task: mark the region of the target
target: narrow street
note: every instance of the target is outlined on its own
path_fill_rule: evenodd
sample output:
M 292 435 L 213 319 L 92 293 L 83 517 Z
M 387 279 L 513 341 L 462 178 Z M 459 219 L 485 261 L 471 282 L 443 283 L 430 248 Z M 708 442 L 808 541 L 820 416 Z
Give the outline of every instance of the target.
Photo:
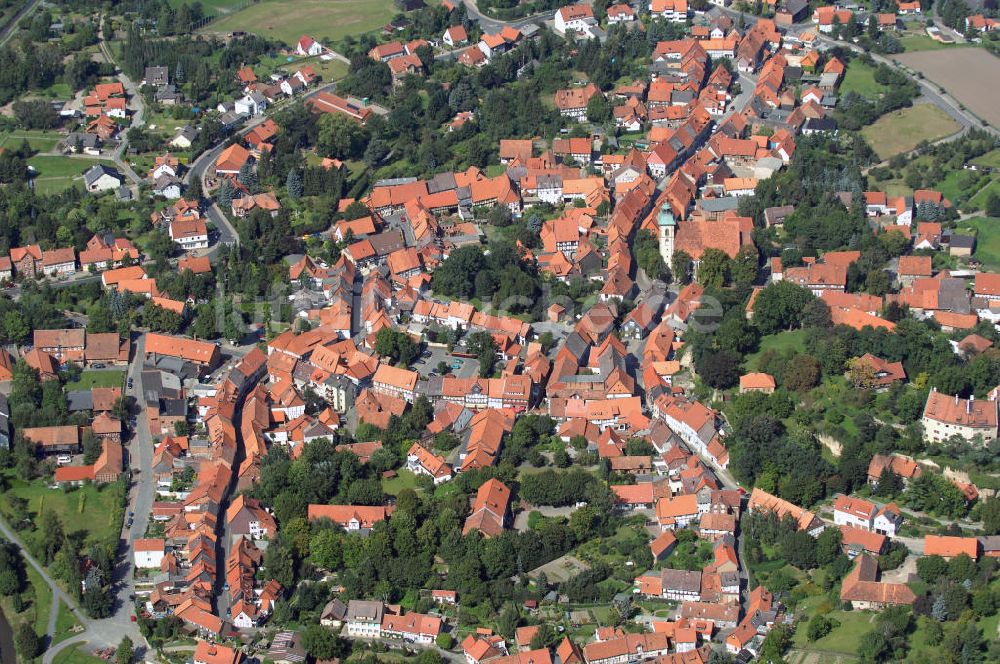
M 102 54 L 108 63 L 115 65 L 117 77 L 125 89 L 128 100 L 132 107 L 130 108 L 131 114 L 130 128 L 144 126 L 145 105 L 138 87 L 121 69 L 113 55 L 103 31 L 103 16 L 102 18 L 99 35 L 99 46 Z M 143 178 L 139 176 L 123 158 L 128 146 L 127 138 L 122 137 L 112 157 L 116 165 L 123 174 L 131 180 L 136 187 L 142 183 Z

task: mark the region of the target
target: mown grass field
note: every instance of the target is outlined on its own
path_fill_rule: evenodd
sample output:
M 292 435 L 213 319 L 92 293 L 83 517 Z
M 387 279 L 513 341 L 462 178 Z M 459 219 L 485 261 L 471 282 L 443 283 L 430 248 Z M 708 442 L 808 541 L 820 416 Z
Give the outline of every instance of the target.
M 55 132 L 51 132 L 38 130 L 18 130 L 13 132 L 7 133 L 0 135 L 0 147 L 9 148 L 16 148 L 20 146 L 22 141 L 26 140 L 33 151 L 44 152 L 53 150 L 62 138 L 62 135 Z
M 418 487 L 417 476 L 411 471 L 404 469 L 399 469 L 395 478 L 387 479 L 382 479 L 382 485 L 383 491 L 387 494 L 395 496 L 405 489 L 412 489 L 416 490 Z
M 75 186 L 83 187 L 83 173 L 98 162 L 113 166 L 113 162 L 94 159 L 71 158 L 67 156 L 37 155 L 28 159 L 28 164 L 36 169 L 37 175 L 34 179 L 36 191 L 42 194 L 54 194 Z
M 850 62 L 839 90 L 840 96 L 852 91 L 872 100 L 879 98 L 886 88 L 875 80 L 874 75 L 876 69 L 856 59 Z
M 935 141 L 955 133 L 960 129 L 959 125 L 942 110 L 931 104 L 916 104 L 916 105 L 886 114 L 871 125 L 863 129 L 861 133 L 881 159 L 888 159 L 894 155 L 907 152 L 913 149 L 922 141 Z
M 933 39 L 925 34 L 914 34 L 900 38 L 900 42 L 904 48 L 905 52 L 920 51 L 929 51 L 942 50 L 954 48 L 960 48 L 966 45 L 954 44 L 946 44 Z
M 267 0 L 223 17 L 206 26 L 206 31 L 215 32 L 245 31 L 281 41 L 290 46 L 294 45 L 302 35 L 308 35 L 326 44 L 342 39 L 349 34 L 356 35 L 383 26 L 397 12 L 391 0 L 281 0 Z
M 68 382 L 65 389 L 73 391 L 89 390 L 94 387 L 122 387 L 125 377 L 125 370 L 92 370 L 81 372 L 78 382 Z

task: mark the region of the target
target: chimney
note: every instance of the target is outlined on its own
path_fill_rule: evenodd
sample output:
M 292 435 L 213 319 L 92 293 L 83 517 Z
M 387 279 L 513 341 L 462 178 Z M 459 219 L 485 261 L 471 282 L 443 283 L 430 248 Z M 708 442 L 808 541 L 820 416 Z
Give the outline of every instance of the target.
M 973 396 L 967 401 L 966 406 L 966 410 L 967 414 L 971 414 L 971 408 L 974 401 L 974 396 Z

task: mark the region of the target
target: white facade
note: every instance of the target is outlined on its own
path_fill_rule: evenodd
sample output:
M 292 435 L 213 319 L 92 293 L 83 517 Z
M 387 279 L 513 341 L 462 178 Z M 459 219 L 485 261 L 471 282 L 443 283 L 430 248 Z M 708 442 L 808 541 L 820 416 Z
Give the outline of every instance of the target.
M 347 636 L 367 638 L 379 638 L 381 635 L 381 623 L 364 620 L 353 620 L 349 619 L 346 623 L 346 632 Z

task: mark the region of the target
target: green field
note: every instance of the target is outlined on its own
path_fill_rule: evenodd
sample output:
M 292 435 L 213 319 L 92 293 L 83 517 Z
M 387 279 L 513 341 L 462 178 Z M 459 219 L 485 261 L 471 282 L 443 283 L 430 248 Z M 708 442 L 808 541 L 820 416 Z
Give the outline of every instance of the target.
M 26 481 L 20 478 L 12 471 L 4 471 L 9 484 L 7 492 L 28 500 L 28 509 L 32 516 L 32 527 L 22 532 L 22 537 L 29 542 L 37 534 L 35 530 L 42 511 L 51 511 L 58 515 L 66 532 L 85 532 L 89 542 L 108 542 L 118 538 L 121 527 L 121 511 L 118 505 L 118 485 L 90 485 L 67 491 L 49 488 L 44 480 Z M 0 505 L 0 511 L 6 519 L 10 518 L 9 509 L 5 503 Z
M 66 389 L 71 391 L 84 390 L 89 390 L 94 387 L 121 387 L 125 379 L 125 370 L 89 370 L 81 373 L 78 381 L 67 383 Z
M 958 229 L 975 229 L 976 240 L 976 246 L 973 256 L 987 267 L 1000 270 L 1000 218 L 975 217 L 958 223 Z
M 327 45 L 350 34 L 355 36 L 382 26 L 397 12 L 391 0 L 298 0 L 294 3 L 287 0 L 267 0 L 221 18 L 205 27 L 209 32 L 227 32 L 244 31 L 279 40 L 291 46 L 295 44 L 301 36 L 308 35 Z
M 746 359 L 746 367 L 747 371 L 752 371 L 756 370 L 758 361 L 760 356 L 765 350 L 772 349 L 779 351 L 784 351 L 791 348 L 797 352 L 804 352 L 805 348 L 806 331 L 801 329 L 782 332 L 776 334 L 763 337 L 760 342 L 760 346 L 758 352 L 748 355 Z
M 878 99 L 887 88 L 874 80 L 875 69 L 859 60 L 855 59 L 850 62 L 839 90 L 840 95 L 852 91 L 870 99 Z
M 939 108 L 931 104 L 918 104 L 911 107 L 889 113 L 878 119 L 875 123 L 864 128 L 861 133 L 882 160 L 894 155 L 911 151 L 922 141 L 926 140 L 932 142 L 956 133 L 960 128 L 958 124 Z
M 0 135 L 0 146 L 7 148 L 16 148 L 20 146 L 23 140 L 27 141 L 32 150 L 40 152 L 45 152 L 53 150 L 62 138 L 62 135 L 57 133 L 37 130 L 18 130 L 13 132 Z

